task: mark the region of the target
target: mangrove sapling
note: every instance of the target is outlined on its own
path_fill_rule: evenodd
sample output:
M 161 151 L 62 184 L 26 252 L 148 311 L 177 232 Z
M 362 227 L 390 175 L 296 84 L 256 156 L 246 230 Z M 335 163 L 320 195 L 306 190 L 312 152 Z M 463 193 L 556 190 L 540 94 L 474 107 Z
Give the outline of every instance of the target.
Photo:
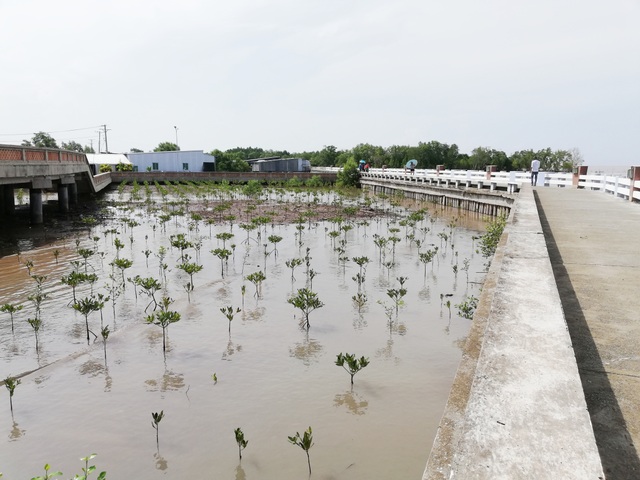
M 148 264 L 149 257 L 152 253 L 152 251 L 147 249 L 141 252 L 145 255 L 146 261 L 146 267 L 148 268 L 149 265 Z
M 53 254 L 55 258 L 56 265 L 58 265 L 58 258 L 60 254 L 60 253 L 59 249 L 55 249 L 53 252 Z
M 266 278 L 265 274 L 261 270 L 253 273 L 246 276 L 245 279 L 253 283 L 256 290 L 254 296 L 261 299 L 261 289 L 262 283 Z
M 159 449 L 159 424 L 163 418 L 164 414 L 163 410 L 160 412 L 152 412 L 152 427 L 155 429 L 156 433 L 156 437 L 157 449 Z
M 18 312 L 24 308 L 23 305 L 16 305 L 8 303 L 5 304 L 1 306 L 0 307 L 0 311 L 5 313 L 9 313 L 10 314 L 12 334 L 14 333 L 14 313 Z
M 113 241 L 113 244 L 116 249 L 116 258 L 119 258 L 119 253 L 121 249 L 125 246 L 120 239 L 116 237 Z
M 303 260 L 300 258 L 292 258 L 294 259 L 287 260 L 285 263 L 286 266 L 291 269 L 291 276 L 292 284 L 295 279 L 294 274 L 294 272 L 295 268 L 303 264 Z
M 88 263 L 88 259 L 95 254 L 95 251 L 90 249 L 80 248 L 82 249 L 78 249 L 78 253 L 84 260 L 84 269 L 85 273 L 87 273 Z
M 30 275 L 31 277 L 31 273 L 34 266 L 34 264 L 33 260 L 29 259 L 27 260 L 26 260 L 24 264 L 27 269 L 29 277 Z
M 96 471 L 95 465 L 89 466 L 89 461 L 96 457 L 95 453 L 80 459 L 80 460 L 85 462 L 85 467 L 81 469 L 84 475 L 75 475 L 73 480 L 88 480 L 89 475 L 95 471 Z M 104 471 L 98 475 L 97 480 L 106 480 L 106 472 Z
M 245 439 L 244 434 L 241 429 L 242 428 L 236 428 L 234 431 L 236 443 L 237 443 L 239 451 L 239 459 L 241 462 L 242 458 L 242 450 L 244 450 L 248 444 L 248 440 Z
M 458 314 L 465 319 L 472 320 L 478 303 L 478 299 L 473 296 L 469 296 L 471 297 L 466 298 L 459 304 L 455 305 L 458 310 Z
M 277 245 L 281 240 L 282 242 L 283 237 L 276 235 L 272 235 L 268 236 L 268 241 L 273 244 L 274 248 L 273 253 L 274 251 L 274 256 L 278 257 L 277 256 L 278 251 L 277 250 Z
M 163 336 L 163 353 L 166 353 L 166 330 L 170 324 L 178 322 L 182 316 L 177 312 L 168 310 L 168 308 L 174 301 L 168 297 L 163 297 L 159 305 L 161 310 L 153 313 L 146 318 L 147 323 L 156 325 L 162 328 Z
M 229 328 L 229 336 L 231 332 L 231 322 L 233 321 L 235 314 L 241 312 L 241 308 L 237 308 L 234 310 L 232 306 L 227 306 L 219 309 L 228 320 L 229 324 L 228 326 Z
M 27 319 L 27 323 L 33 328 L 35 337 L 35 343 L 36 353 L 39 353 L 39 339 L 38 335 L 40 327 L 41 327 L 42 323 L 41 319 L 37 316 L 34 318 L 29 318 Z
M 436 250 L 431 250 L 431 249 L 424 252 L 419 253 L 419 259 L 424 265 L 424 276 L 426 279 L 427 271 L 427 265 L 432 262 L 432 261 L 434 257 L 437 252 L 437 248 Z
M 359 292 L 355 295 L 351 297 L 354 303 L 358 310 L 359 314 L 367 301 L 367 295 L 363 293 Z
M 193 244 L 186 239 L 185 234 L 180 233 L 178 234 L 170 236 L 170 242 L 171 246 L 180 249 L 180 260 L 182 263 L 186 262 L 185 257 L 185 250 L 188 248 L 192 248 Z
M 297 431 L 295 436 L 288 436 L 288 439 L 291 444 L 298 446 L 304 450 L 307 456 L 309 472 L 309 475 L 311 475 L 311 469 L 309 451 L 313 444 L 312 430 L 310 426 L 309 426 L 302 436 Z
M 56 476 L 60 476 L 64 475 L 60 471 L 50 472 L 51 468 L 49 464 L 45 464 L 44 467 L 45 475 L 43 476 L 37 476 L 32 478 L 31 480 L 49 480 Z
M 87 343 L 90 344 L 90 332 L 97 339 L 97 335 L 91 331 L 90 331 L 88 323 L 88 317 L 92 312 L 97 311 L 101 309 L 99 301 L 92 295 L 79 300 L 72 305 L 74 309 L 82 314 L 85 318 L 86 329 L 87 335 Z M 104 303 L 101 304 L 104 306 Z
M 191 290 L 193 290 L 194 286 L 193 279 L 193 275 L 199 272 L 203 269 L 203 266 L 196 263 L 190 262 L 185 262 L 178 265 L 177 268 L 181 269 L 187 274 L 188 274 L 190 278 Z
M 218 257 L 220 259 L 221 263 L 221 270 L 222 278 L 224 278 L 224 267 L 232 253 L 232 252 L 224 248 L 217 248 L 215 249 L 210 251 L 213 255 Z
M 309 319 L 309 315 L 313 310 L 323 307 L 324 303 L 320 301 L 316 293 L 307 288 L 297 289 L 297 294 L 286 301 L 302 312 L 303 318 L 301 323 L 308 331 L 310 327 Z
M 125 284 L 125 278 L 124 271 L 132 266 L 133 262 L 131 260 L 124 258 L 116 258 L 109 264 L 112 266 L 118 268 L 121 272 L 123 291 L 126 289 Z
M 335 364 L 341 367 L 350 374 L 351 381 L 351 385 L 355 384 L 354 383 L 354 378 L 355 374 L 370 364 L 369 359 L 363 356 L 358 359 L 354 354 L 347 354 L 339 353 L 337 357 Z
M 216 234 L 215 238 L 219 240 L 222 240 L 222 248 L 225 249 L 226 247 L 226 241 L 229 240 L 234 237 L 234 234 L 229 232 L 222 232 L 217 234 Z
M 101 328 L 101 334 L 103 341 L 105 364 L 106 366 L 107 358 L 107 351 L 106 347 L 107 341 L 108 338 L 110 333 L 109 327 L 108 325 Z
M 12 416 L 13 414 L 13 409 L 12 398 L 14 394 L 16 388 L 21 382 L 21 380 L 14 377 L 8 376 L 4 381 L 5 386 L 9 392 L 10 398 L 10 409 Z
M 154 278 L 150 277 L 145 278 L 140 278 L 137 284 L 142 288 L 141 293 L 143 293 L 150 297 L 150 301 L 144 310 L 146 314 L 146 310 L 153 304 L 154 306 L 153 310 L 155 311 L 158 305 L 158 303 L 155 297 L 155 293 L 163 287 L 160 282 Z

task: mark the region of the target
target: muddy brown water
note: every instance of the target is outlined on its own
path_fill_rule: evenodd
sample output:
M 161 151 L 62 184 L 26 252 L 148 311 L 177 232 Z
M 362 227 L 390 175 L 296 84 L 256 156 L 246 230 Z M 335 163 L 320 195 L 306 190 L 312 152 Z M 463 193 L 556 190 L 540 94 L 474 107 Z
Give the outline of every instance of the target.
M 286 439 L 312 426 L 314 444 L 310 452 L 313 479 L 358 479 L 421 478 L 470 325 L 453 307 L 470 294 L 478 297 L 486 262 L 474 249 L 474 239 L 483 229 L 483 219 L 431 206 L 426 220 L 417 224 L 416 238 L 423 240 L 422 252 L 432 244 L 441 248 L 425 273 L 415 244 L 407 241 L 405 228 L 383 216 L 356 223 L 346 234 L 346 257 L 368 256 L 364 287 L 367 301 L 360 314 L 351 299 L 359 290 L 353 278 L 360 270 L 353 261 L 340 262 L 330 232 L 335 225 L 326 221 L 305 225 L 300 246 L 295 225 L 267 225 L 267 235 L 282 235 L 277 254 L 264 255 L 265 234 L 256 242 L 256 230 L 247 244 L 245 230 L 233 226 L 235 250 L 223 279 L 219 259 L 209 252 L 222 244 L 209 236 L 209 225 L 189 229 L 187 217 L 177 217 L 166 224 L 166 233 L 143 207 L 130 211 L 112 210 L 116 219 L 52 242 L 24 241 L 19 258 L 15 253 L 0 257 L 0 302 L 21 304 L 25 309 L 15 314 L 13 335 L 8 313 L 0 315 L 0 377 L 28 372 L 16 389 L 12 416 L 6 389 L 0 401 L 0 470 L 8 480 L 26 479 L 42 473 L 45 462 L 70 477 L 82 470 L 81 456 L 98 453 L 91 463 L 114 479 L 133 478 L 291 479 L 308 478 L 306 453 Z M 75 244 L 105 253 L 90 258 L 87 269 L 100 277 L 93 290 L 104 294 L 115 252 L 112 227 L 125 245 L 119 255 L 134 262 L 124 275 L 160 278 L 158 248 L 167 247 L 167 291 L 182 319 L 168 328 L 168 350 L 163 357 L 161 328 L 145 323 L 147 298 L 139 293 L 137 302 L 130 282 L 117 300 L 115 319 L 110 301 L 103 310 L 103 321 L 111 330 L 105 350 L 101 338 L 87 346 L 84 317 L 70 307 L 72 289 L 59 281 L 79 259 Z M 286 301 L 293 292 L 308 285 L 304 264 L 294 270 L 294 281 L 284 261 L 303 257 L 309 247 L 311 269 L 317 272 L 311 286 L 325 306 L 310 313 L 310 330 L 299 327 L 300 312 Z M 189 279 L 178 267 L 179 251 L 170 247 L 169 236 L 178 233 L 203 240 L 198 260 L 194 248 L 187 253 L 205 268 L 195 276 L 190 302 L 184 287 Z M 34 317 L 34 306 L 27 298 L 36 286 L 24 264 L 31 259 L 35 275 L 46 275 L 38 354 L 33 331 L 25 319 Z M 373 234 L 389 237 L 388 227 L 400 229 L 393 267 L 384 267 Z M 347 373 L 333 363 L 340 352 L 369 357 L 371 364 L 356 375 L 352 388 Z M 408 277 L 404 302 L 390 327 L 386 309 L 393 305 L 386 290 L 399 287 L 396 277 Z M 256 297 L 254 285 L 243 278 L 257 270 L 267 271 L 260 297 Z M 240 463 L 233 430 L 240 426 L 249 442 Z M 165 415 L 159 426 L 159 448 L 151 424 L 151 413 L 162 411 Z M 242 308 L 230 325 L 219 309 L 227 306 Z M 132 243 L 121 218 L 136 218 Z M 100 335 L 100 314 L 89 315 L 90 329 Z M 452 218 L 458 220 L 446 245 L 438 234 L 449 231 Z M 227 224 L 212 226 L 212 234 L 230 230 Z M 80 299 L 91 293 L 85 284 L 75 294 Z M 469 258 L 468 280 L 462 263 Z M 384 262 L 393 260 L 390 247 Z

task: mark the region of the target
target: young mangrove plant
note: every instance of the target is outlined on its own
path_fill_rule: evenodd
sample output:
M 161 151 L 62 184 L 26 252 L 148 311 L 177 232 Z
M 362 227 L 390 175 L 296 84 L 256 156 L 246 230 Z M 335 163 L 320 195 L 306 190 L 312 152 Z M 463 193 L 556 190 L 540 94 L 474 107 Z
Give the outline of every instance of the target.
M 121 271 L 122 282 L 123 290 L 125 290 L 125 278 L 124 271 L 132 266 L 133 262 L 131 260 L 124 258 L 117 258 L 112 261 L 110 265 L 117 268 Z
M 277 244 L 281 241 L 282 241 L 283 237 L 276 235 L 272 235 L 268 236 L 268 241 L 273 244 L 274 248 L 273 253 L 274 251 L 274 256 L 277 256 L 278 252 L 277 248 Z
M 433 259 L 437 252 L 437 246 L 434 250 L 431 249 L 424 252 L 419 253 L 419 259 L 424 265 L 424 276 L 426 279 L 427 271 L 427 265 L 432 262 Z
M 162 328 L 163 336 L 163 354 L 166 354 L 166 330 L 170 324 L 178 322 L 182 316 L 177 312 L 168 310 L 168 308 L 174 301 L 168 297 L 163 297 L 159 305 L 160 307 L 160 311 L 156 311 L 146 318 L 147 323 L 156 325 Z
M 196 263 L 190 262 L 185 262 L 178 265 L 177 268 L 184 271 L 185 273 L 189 275 L 190 279 L 191 291 L 194 287 L 193 277 L 196 273 L 200 272 L 203 268 L 203 266 Z
M 107 358 L 107 349 L 106 347 L 108 338 L 110 333 L 109 327 L 108 325 L 101 328 L 101 334 L 103 341 L 105 364 L 106 366 Z
M 42 323 L 41 319 L 37 316 L 34 318 L 29 318 L 27 319 L 27 323 L 31 326 L 34 331 L 35 339 L 35 343 L 36 353 L 39 353 L 39 335 L 38 337 L 39 330 L 42 324 Z
M 242 450 L 244 450 L 248 444 L 248 440 L 245 439 L 244 434 L 241 428 L 237 428 L 234 430 L 235 438 L 236 442 L 238 446 L 239 458 L 240 462 L 242 459 Z
M 369 359 L 363 356 L 358 359 L 354 354 L 347 354 L 339 353 L 337 357 L 335 364 L 340 367 L 341 367 L 350 374 L 351 384 L 352 386 L 354 383 L 354 378 L 355 374 L 370 364 Z
M 210 251 L 213 255 L 219 258 L 221 262 L 221 273 L 223 279 L 224 277 L 224 272 L 226 263 L 227 265 L 228 259 L 232 253 L 231 251 L 224 248 L 217 248 L 215 249 Z
M 297 294 L 286 301 L 300 310 L 303 316 L 301 323 L 308 331 L 310 327 L 309 314 L 314 310 L 323 307 L 324 303 L 320 301 L 316 293 L 307 288 L 297 289 Z
M 137 284 L 141 287 L 141 292 L 148 296 L 150 300 L 144 311 L 146 312 L 149 307 L 153 304 L 153 311 L 155 311 L 158 305 L 158 303 L 155 297 L 155 293 L 161 289 L 162 287 L 161 283 L 153 277 L 147 277 L 145 278 L 140 278 Z
M 23 305 L 16 305 L 8 303 L 3 304 L 5 305 L 0 306 L 0 311 L 4 313 L 10 313 L 12 335 L 14 332 L 14 313 L 16 313 L 23 309 Z
M 261 289 L 262 283 L 266 278 L 265 274 L 261 270 L 253 273 L 246 276 L 245 279 L 249 281 L 254 284 L 256 290 L 254 296 L 260 299 L 261 295 Z
M 480 237 L 480 251 L 485 258 L 490 258 L 494 255 L 503 232 L 506 226 L 507 216 L 502 215 L 497 218 L 489 222 L 486 226 L 486 233 Z
M 96 454 L 94 453 L 80 459 L 81 461 L 85 462 L 85 466 L 86 467 L 82 468 L 83 475 L 75 475 L 73 480 L 88 480 L 90 474 L 96 471 L 95 465 L 89 466 L 89 461 L 96 457 Z M 97 480 L 106 480 L 106 472 L 104 471 L 98 475 Z
M 8 376 L 4 381 L 5 386 L 9 392 L 10 400 L 10 409 L 12 416 L 13 414 L 13 406 L 12 399 L 16 388 L 21 382 L 21 380 L 14 377 Z
M 358 313 L 360 313 L 367 301 L 367 295 L 359 291 L 356 295 L 352 296 L 352 300 L 354 304 L 357 308 L 358 309 Z
M 163 418 L 164 414 L 163 410 L 160 412 L 152 412 L 152 427 L 155 429 L 156 433 L 156 439 L 157 447 L 159 450 L 159 424 Z
M 294 272 L 295 268 L 303 264 L 303 259 L 299 258 L 294 258 L 289 260 L 285 261 L 285 265 L 289 268 L 291 269 L 291 276 L 292 284 L 295 279 L 294 274 Z
M 234 309 L 232 306 L 225 306 L 227 307 L 220 308 L 220 310 L 224 316 L 228 319 L 229 324 L 228 326 L 229 332 L 229 336 L 231 332 L 231 324 L 234 318 L 235 314 L 241 312 L 241 309 L 239 308 Z
M 97 335 L 91 331 L 90 331 L 88 323 L 88 317 L 92 312 L 100 310 L 101 308 L 100 302 L 92 295 L 79 300 L 73 304 L 73 309 L 79 312 L 85 317 L 87 343 L 90 344 L 90 332 L 97 339 Z M 105 305 L 102 303 L 102 307 Z
M 313 441 L 312 430 L 310 426 L 309 426 L 302 436 L 297 431 L 295 436 L 288 436 L 288 439 L 291 444 L 298 446 L 304 450 L 307 456 L 309 472 L 309 475 L 311 475 L 311 469 L 309 451 L 314 444 Z
M 455 305 L 458 310 L 458 314 L 462 317 L 469 320 L 473 319 L 473 316 L 477 307 L 478 300 L 475 296 L 466 297 L 460 304 Z

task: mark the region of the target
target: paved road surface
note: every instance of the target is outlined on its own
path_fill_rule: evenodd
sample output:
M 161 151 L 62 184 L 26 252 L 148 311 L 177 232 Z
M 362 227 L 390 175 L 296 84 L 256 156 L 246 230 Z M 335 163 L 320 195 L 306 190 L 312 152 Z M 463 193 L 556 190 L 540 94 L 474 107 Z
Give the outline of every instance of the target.
M 555 276 L 574 348 L 597 443 L 607 480 L 640 479 L 640 211 L 640 206 L 599 192 L 577 189 L 536 187 L 534 192 Z

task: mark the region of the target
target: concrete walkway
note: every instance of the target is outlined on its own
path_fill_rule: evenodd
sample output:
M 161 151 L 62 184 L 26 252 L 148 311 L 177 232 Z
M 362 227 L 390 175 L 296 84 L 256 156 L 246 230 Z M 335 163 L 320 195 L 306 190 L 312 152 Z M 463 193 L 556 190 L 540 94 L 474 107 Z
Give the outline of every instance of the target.
M 603 471 L 563 310 L 563 306 L 556 284 L 532 188 L 526 185 L 519 194 L 486 279 L 463 355 L 423 478 L 427 480 L 475 479 L 498 480 L 532 479 L 595 480 L 604 478 Z
M 570 334 L 602 464 L 607 480 L 640 479 L 640 206 L 602 193 L 585 190 L 537 187 L 534 192 L 554 274 Z

